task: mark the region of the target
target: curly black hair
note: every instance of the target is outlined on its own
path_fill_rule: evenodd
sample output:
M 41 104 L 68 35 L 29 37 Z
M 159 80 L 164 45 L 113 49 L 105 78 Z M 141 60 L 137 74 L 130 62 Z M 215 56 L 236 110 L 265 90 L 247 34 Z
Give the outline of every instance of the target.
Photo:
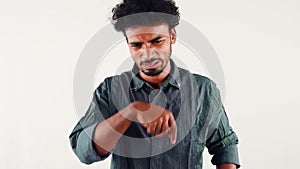
M 112 23 L 116 31 L 124 31 L 125 28 L 133 26 L 142 25 L 153 25 L 157 23 L 165 23 L 169 25 L 169 29 L 173 28 L 179 24 L 180 14 L 178 8 L 173 0 L 125 0 L 115 6 L 112 10 L 113 15 L 112 16 Z

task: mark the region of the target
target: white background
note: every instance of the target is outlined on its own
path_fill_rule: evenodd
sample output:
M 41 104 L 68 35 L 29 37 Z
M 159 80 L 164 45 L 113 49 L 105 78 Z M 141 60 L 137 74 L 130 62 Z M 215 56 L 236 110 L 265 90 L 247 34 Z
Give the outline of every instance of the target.
M 0 0 L 0 7 L 0 123 L 0 169 L 56 169 L 69 168 L 76 169 L 91 168 L 104 169 L 109 168 L 109 160 L 88 166 L 80 163 L 69 146 L 68 136 L 78 119 L 74 109 L 73 98 L 73 77 L 77 60 L 83 48 L 87 42 L 96 32 L 109 23 L 110 9 L 119 1 L 105 0 L 76 1 L 65 0 L 61 1 L 55 0 L 39 1 L 35 0 L 19 1 L 14 0 L 8 1 Z M 299 76 L 300 14 L 300 2 L 295 0 L 284 0 L 206 1 L 177 0 L 182 14 L 182 18 L 195 26 L 206 36 L 217 52 L 225 73 L 226 87 L 225 105 L 232 125 L 240 138 L 240 156 L 242 168 L 247 169 L 259 168 L 264 169 L 298 168 L 300 134 L 299 129 L 300 81 Z M 210 157 L 205 153 L 204 169 L 215 168 L 209 163 Z M 188 64 L 193 61 L 181 59 Z

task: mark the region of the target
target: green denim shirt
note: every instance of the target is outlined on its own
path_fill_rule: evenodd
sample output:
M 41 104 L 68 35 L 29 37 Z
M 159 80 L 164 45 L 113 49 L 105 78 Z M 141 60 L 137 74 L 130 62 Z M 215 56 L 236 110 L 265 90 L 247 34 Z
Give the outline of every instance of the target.
M 207 147 L 210 154 L 213 155 L 211 162 L 215 165 L 225 163 L 230 163 L 235 164 L 240 167 L 237 148 L 238 140 L 237 136 L 230 126 L 228 119 L 220 98 L 220 95 L 215 83 L 208 78 L 197 74 L 192 74 L 187 70 L 177 67 L 171 59 L 171 72 L 159 89 L 155 89 L 145 81 L 138 76 L 138 70 L 136 66 L 130 71 L 111 77 L 105 79 L 94 92 L 93 99 L 87 112 L 80 120 L 75 127 L 69 137 L 72 148 L 75 153 L 82 162 L 88 164 L 106 159 L 112 153 L 111 169 L 166 169 L 202 169 L 202 154 L 205 147 Z M 176 124 L 178 129 L 176 145 L 171 145 L 167 138 L 158 138 L 148 134 L 145 129 L 138 122 L 133 122 L 128 129 L 120 139 L 114 149 L 105 156 L 99 156 L 94 149 L 93 134 L 96 127 L 99 123 L 113 115 L 130 103 L 137 100 L 156 104 L 171 111 L 176 119 Z

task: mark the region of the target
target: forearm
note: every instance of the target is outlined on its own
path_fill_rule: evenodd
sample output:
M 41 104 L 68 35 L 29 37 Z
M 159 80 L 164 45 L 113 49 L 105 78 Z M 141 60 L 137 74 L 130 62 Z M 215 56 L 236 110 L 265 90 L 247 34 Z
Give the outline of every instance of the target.
M 126 131 L 128 129 L 132 122 L 133 121 L 129 120 L 132 113 L 130 108 L 126 107 L 119 112 L 102 122 L 98 124 L 94 132 L 94 136 L 93 139 L 96 151 L 100 156 L 105 155 L 114 148 L 120 138 Z
M 217 169 L 236 169 L 236 165 L 234 164 L 219 164 L 221 165 L 217 165 Z

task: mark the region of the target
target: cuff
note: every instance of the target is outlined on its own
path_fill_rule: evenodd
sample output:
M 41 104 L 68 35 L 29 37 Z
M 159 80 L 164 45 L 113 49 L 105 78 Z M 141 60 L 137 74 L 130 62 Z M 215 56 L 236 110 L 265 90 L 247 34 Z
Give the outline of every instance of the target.
M 216 165 L 226 163 L 234 164 L 238 167 L 236 168 L 240 168 L 239 158 L 238 153 L 238 149 L 236 145 L 232 145 L 225 147 L 219 150 L 218 151 L 213 157 L 211 161 L 212 163 L 212 164 Z
M 86 164 L 90 164 L 94 162 L 101 161 L 107 158 L 110 154 L 110 153 L 107 154 L 103 156 L 99 156 L 96 151 L 94 147 L 93 137 L 94 131 L 97 125 L 98 124 L 93 124 L 93 125 L 86 128 L 81 133 L 78 138 L 77 143 L 76 153 L 81 162 Z

